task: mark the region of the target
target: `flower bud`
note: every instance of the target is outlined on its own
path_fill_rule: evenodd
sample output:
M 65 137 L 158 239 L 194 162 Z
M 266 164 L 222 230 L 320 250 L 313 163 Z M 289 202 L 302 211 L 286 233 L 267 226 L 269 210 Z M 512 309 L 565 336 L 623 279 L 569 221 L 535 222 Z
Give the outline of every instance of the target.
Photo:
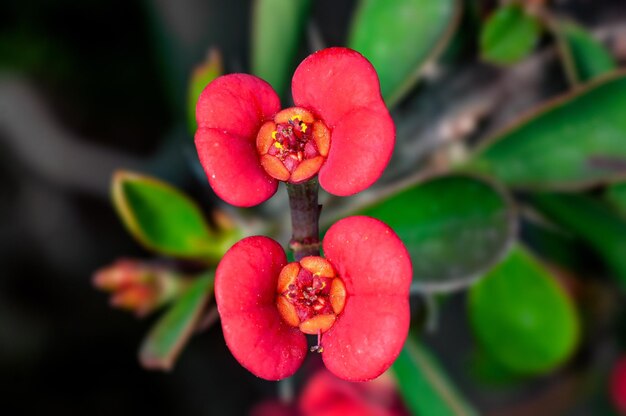
M 103 291 L 111 293 L 111 306 L 134 312 L 137 316 L 142 317 L 175 298 L 186 285 L 181 277 L 165 267 L 130 259 L 120 259 L 111 265 L 97 271 L 93 277 L 93 283 L 95 287 Z

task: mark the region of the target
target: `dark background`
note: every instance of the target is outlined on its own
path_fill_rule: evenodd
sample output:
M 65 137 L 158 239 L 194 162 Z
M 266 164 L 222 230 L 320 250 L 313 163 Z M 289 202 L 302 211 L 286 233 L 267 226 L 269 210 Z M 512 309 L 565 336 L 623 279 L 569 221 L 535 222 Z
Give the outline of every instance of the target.
M 190 0 L 128 1 L 2 1 L 0 12 L 0 414 L 181 414 L 244 414 L 256 400 L 276 395 L 276 383 L 261 382 L 235 362 L 225 346 L 219 326 L 193 339 L 170 374 L 142 370 L 136 357 L 139 345 L 154 318 L 143 321 L 108 306 L 107 296 L 91 287 L 91 273 L 121 257 L 150 258 L 125 231 L 108 198 L 110 174 L 119 166 L 152 174 L 182 187 L 208 208 L 214 199 L 204 178 L 194 173 L 197 168 L 193 139 L 186 125 L 187 85 L 192 68 L 203 60 L 210 46 L 220 48 L 228 72 L 246 71 L 248 61 L 250 5 L 247 1 Z M 339 44 L 353 3 L 317 2 L 312 12 L 323 22 L 328 43 Z
M 202 60 L 209 45 L 220 47 L 227 61 L 243 71 L 247 55 L 249 8 L 247 2 L 159 1 L 5 1 L 0 7 L 0 319 L 0 414 L 243 414 L 253 400 L 265 394 L 251 374 L 241 368 L 228 353 L 218 327 L 194 339 L 172 374 L 144 371 L 136 360 L 139 343 L 151 324 L 109 307 L 107 296 L 91 288 L 91 272 L 121 256 L 148 257 L 125 232 L 108 199 L 108 184 L 112 168 L 127 167 L 149 172 L 203 195 L 209 188 L 193 178 L 189 153 L 193 141 L 185 126 L 186 81 L 193 65 Z

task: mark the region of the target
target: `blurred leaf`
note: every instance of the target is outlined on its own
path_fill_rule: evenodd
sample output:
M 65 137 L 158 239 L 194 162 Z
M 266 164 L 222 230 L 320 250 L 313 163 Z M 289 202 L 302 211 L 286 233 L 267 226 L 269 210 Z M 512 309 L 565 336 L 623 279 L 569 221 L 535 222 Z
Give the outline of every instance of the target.
M 457 175 L 437 178 L 408 188 L 380 202 L 361 210 L 360 214 L 376 217 L 393 228 L 405 244 L 412 258 L 414 275 L 413 287 L 423 291 L 447 291 L 465 287 L 478 277 L 504 256 L 514 236 L 515 218 L 510 201 L 500 192 L 484 181 L 468 176 Z
M 519 382 L 521 378 L 519 374 L 512 371 L 495 360 L 481 348 L 476 348 L 473 352 L 469 363 L 471 375 L 479 381 L 490 386 L 510 386 Z
M 558 43 L 558 49 L 567 71 L 571 82 L 575 84 L 588 81 L 598 76 L 611 72 L 617 68 L 616 62 L 607 49 L 582 27 L 572 22 L 557 22 L 555 26 L 556 35 Z
M 439 55 L 450 39 L 460 20 L 461 4 L 459 0 L 361 0 L 351 26 L 348 46 L 360 52 L 369 59 L 378 72 L 383 96 L 390 107 L 399 101 L 416 83 L 425 64 Z
M 42 29 L 30 28 L 26 31 L 16 30 L 9 30 L 5 27 L 0 38 L 0 69 L 4 71 L 12 71 L 33 74 L 39 77 L 57 79 L 68 75 L 76 64 L 66 44 L 51 41 L 47 35 L 36 33 Z
M 251 65 L 253 73 L 271 84 L 278 94 L 282 95 L 288 83 L 293 67 L 293 61 L 298 49 L 298 45 L 306 27 L 307 15 L 310 8 L 310 0 L 255 0 L 253 5 L 251 46 L 252 50 Z
M 520 188 L 543 189 L 574 189 L 592 186 L 626 174 L 626 118 L 623 111 L 626 106 L 626 77 L 622 74 L 593 83 L 573 94 L 567 94 L 551 102 L 495 135 L 480 148 L 469 163 L 469 168 L 494 176 L 509 186 Z
M 502 365 L 512 371 L 522 374 L 543 374 L 552 370 L 569 358 L 578 344 L 580 332 L 578 316 L 571 301 L 545 268 L 521 248 L 517 247 L 512 250 L 507 258 L 469 290 L 469 313 L 474 333 L 484 350 Z
M 214 274 L 213 273 L 195 279 L 190 286 L 180 297 L 160 318 L 144 340 L 140 349 L 139 358 L 143 367 L 150 369 L 157 369 L 166 371 L 171 370 L 183 348 L 187 343 L 200 319 L 208 299 L 213 290 Z
M 626 289 L 626 221 L 610 209 L 608 205 L 600 201 L 584 195 L 564 194 L 540 194 L 532 197 L 532 204 L 557 224 L 581 237 L 589 243 L 592 247 L 616 273 L 622 281 L 622 286 Z
M 484 60 L 495 64 L 506 65 L 516 63 L 530 53 L 534 48 L 541 33 L 541 25 L 537 18 L 528 14 L 520 4 L 510 4 L 498 8 L 486 21 L 481 31 L 480 42 L 481 53 Z
M 197 124 L 195 115 L 196 105 L 199 97 L 204 88 L 212 81 L 219 76 L 223 74 L 223 66 L 220 52 L 216 49 L 211 49 L 208 54 L 204 62 L 194 68 L 188 87 L 188 105 L 187 109 L 188 121 L 188 126 L 191 134 L 195 134 L 197 128 Z
M 211 231 L 204 219 L 197 205 L 182 193 L 170 185 L 151 177 L 124 171 L 119 171 L 114 174 L 112 185 L 112 196 L 115 207 L 120 217 L 128 230 L 144 247 L 159 253 L 179 257 L 218 260 L 225 251 L 220 240 Z
M 424 345 L 415 340 L 410 334 L 406 341 L 405 345 L 392 367 L 398 381 L 398 386 L 405 403 L 413 415 L 426 416 L 445 416 L 478 415 L 477 411 L 465 400 L 451 383 L 437 361 Z
M 573 270 L 580 270 L 590 260 L 580 253 L 585 253 L 585 248 L 581 241 L 575 237 L 567 230 L 562 230 L 557 227 L 547 225 L 540 221 L 527 221 L 522 224 L 521 240 L 527 243 L 535 252 L 540 253 L 542 258 L 548 262 L 560 265 Z
M 605 197 L 607 201 L 611 204 L 612 208 L 616 210 L 624 218 L 626 218 L 626 182 L 619 182 L 621 183 L 616 183 L 608 187 L 605 193 Z

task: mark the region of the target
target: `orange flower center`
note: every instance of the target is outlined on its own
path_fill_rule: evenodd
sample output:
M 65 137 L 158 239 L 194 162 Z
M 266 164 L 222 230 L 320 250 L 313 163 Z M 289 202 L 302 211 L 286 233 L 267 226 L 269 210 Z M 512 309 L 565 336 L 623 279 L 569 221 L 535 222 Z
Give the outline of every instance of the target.
M 276 303 L 283 320 L 288 324 L 299 329 L 306 334 L 319 335 L 332 327 L 337 316 L 343 311 L 346 300 L 346 290 L 342 279 L 337 276 L 332 266 L 326 259 L 316 256 L 304 257 L 300 262 L 289 263 L 282 269 L 278 279 Z
M 266 122 L 261 128 L 257 136 L 256 143 L 262 166 L 268 174 L 276 179 L 293 183 L 304 182 L 317 174 L 325 161 L 330 147 L 330 131 L 322 121 L 315 119 L 312 113 L 299 107 L 293 107 L 281 111 L 276 114 L 273 121 Z

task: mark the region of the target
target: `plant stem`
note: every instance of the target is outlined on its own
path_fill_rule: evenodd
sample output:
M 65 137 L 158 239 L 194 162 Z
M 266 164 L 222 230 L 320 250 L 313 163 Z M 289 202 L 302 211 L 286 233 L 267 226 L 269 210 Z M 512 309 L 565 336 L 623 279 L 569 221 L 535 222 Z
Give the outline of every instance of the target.
M 293 250 L 295 260 L 299 261 L 305 256 L 320 256 L 319 225 L 319 219 L 321 207 L 318 203 L 318 185 L 317 176 L 309 181 L 299 184 L 286 183 L 288 192 L 292 223 L 292 237 L 289 246 Z
M 288 404 L 293 403 L 294 399 L 294 391 L 293 380 L 291 377 L 278 381 L 278 394 L 279 398 L 283 403 Z

